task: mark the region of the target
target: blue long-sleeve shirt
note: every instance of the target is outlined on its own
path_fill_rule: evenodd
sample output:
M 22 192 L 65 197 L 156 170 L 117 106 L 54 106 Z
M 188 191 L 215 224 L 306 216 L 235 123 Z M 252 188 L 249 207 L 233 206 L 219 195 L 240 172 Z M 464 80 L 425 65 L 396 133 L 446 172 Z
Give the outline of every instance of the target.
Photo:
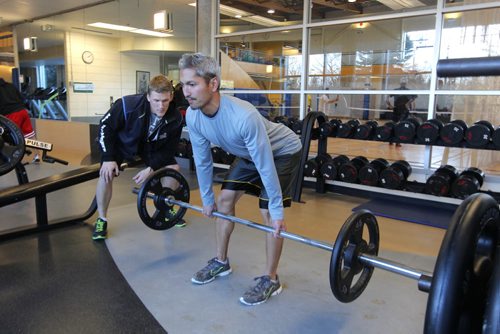
M 268 209 L 273 220 L 284 218 L 281 189 L 273 158 L 298 152 L 301 148 L 301 141 L 294 132 L 282 124 L 271 122 L 264 118 L 252 104 L 231 96 L 221 96 L 219 109 L 213 117 L 205 116 L 200 109 L 187 109 L 186 123 L 189 131 L 189 137 L 192 145 L 197 175 L 203 205 L 213 205 L 215 201 L 212 185 L 213 179 L 213 164 L 211 152 L 211 143 L 222 148 L 222 149 L 239 157 L 253 161 L 260 175 L 263 184 L 269 197 Z

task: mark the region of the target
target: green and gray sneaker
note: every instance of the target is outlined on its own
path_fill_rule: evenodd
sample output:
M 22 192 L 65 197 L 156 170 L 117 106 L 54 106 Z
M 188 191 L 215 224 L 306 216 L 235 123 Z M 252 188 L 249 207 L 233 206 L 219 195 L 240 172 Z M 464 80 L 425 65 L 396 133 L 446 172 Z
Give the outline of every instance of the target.
M 98 218 L 95 223 L 94 229 L 92 237 L 93 240 L 101 240 L 106 239 L 107 235 L 107 221 L 101 218 Z
M 253 287 L 246 291 L 242 297 L 240 298 L 240 302 L 246 305 L 256 305 L 261 304 L 265 302 L 272 296 L 278 295 L 282 291 L 282 287 L 277 276 L 276 282 L 271 280 L 270 276 L 266 275 L 264 276 L 257 277 L 253 280 L 258 280 L 257 285 Z
M 180 219 L 175 225 L 177 227 L 183 228 L 184 227 L 187 225 L 185 220 L 184 219 Z M 177 210 L 173 208 L 169 210 L 170 215 L 174 216 L 177 212 Z M 167 216 L 165 219 L 166 223 L 167 221 L 168 223 L 169 219 Z
M 205 284 L 213 281 L 216 277 L 229 275 L 232 271 L 228 259 L 225 264 L 217 260 L 217 258 L 214 258 L 208 261 L 208 265 L 199 271 L 192 277 L 191 281 L 196 284 Z

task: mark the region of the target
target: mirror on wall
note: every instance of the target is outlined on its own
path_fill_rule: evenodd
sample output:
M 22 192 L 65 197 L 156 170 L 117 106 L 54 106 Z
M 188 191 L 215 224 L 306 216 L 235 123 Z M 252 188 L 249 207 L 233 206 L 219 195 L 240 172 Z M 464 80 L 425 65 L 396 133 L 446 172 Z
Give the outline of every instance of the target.
M 132 0 L 122 0 L 110 2 L 17 25 L 14 28 L 18 49 L 22 91 L 27 100 L 33 117 L 50 119 L 95 122 L 108 110 L 112 102 L 124 95 L 139 93 L 139 80 L 161 73 L 168 75 L 174 82 L 178 80 L 177 61 L 184 52 L 193 52 L 195 45 L 194 34 L 195 8 L 187 5 L 185 1 L 149 0 L 140 1 Z M 167 26 L 154 29 L 154 14 L 164 12 L 171 21 Z

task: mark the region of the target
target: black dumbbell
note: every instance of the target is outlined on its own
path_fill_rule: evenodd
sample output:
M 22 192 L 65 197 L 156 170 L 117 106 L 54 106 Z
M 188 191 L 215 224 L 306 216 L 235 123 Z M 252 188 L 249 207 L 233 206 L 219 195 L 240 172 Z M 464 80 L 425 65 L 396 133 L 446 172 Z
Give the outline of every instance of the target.
M 465 140 L 468 147 L 475 148 L 487 148 L 491 140 L 494 130 L 493 126 L 489 121 L 481 120 L 476 122 L 466 130 L 465 136 Z
M 403 189 L 403 188 L 408 177 L 411 173 L 412 169 L 410 165 L 407 161 L 403 160 L 398 160 L 393 163 L 387 168 L 382 171 L 380 176 L 379 183 L 382 187 L 389 189 Z
M 314 177 L 318 177 L 322 165 L 332 160 L 332 158 L 328 153 L 318 154 L 315 158 L 310 159 L 305 163 L 304 168 L 304 176 Z
M 444 125 L 440 132 L 440 137 L 443 143 L 448 146 L 461 146 L 462 141 L 463 141 L 468 127 L 466 123 L 462 120 L 454 120 Z
M 427 179 L 425 188 L 425 192 L 432 195 L 439 196 L 447 196 L 451 189 L 453 183 L 457 177 L 457 171 L 455 167 L 450 165 L 446 165 L 439 168 Z
M 463 199 L 467 198 L 470 195 L 479 191 L 483 183 L 485 176 L 484 172 L 478 168 L 474 167 L 471 167 L 464 170 L 455 180 L 452 185 L 451 190 L 451 195 L 456 198 Z
M 355 139 L 366 140 L 371 140 L 375 137 L 377 126 L 378 128 L 378 124 L 375 120 L 370 120 L 365 123 L 358 126 L 355 132 L 354 137 Z
M 389 141 L 393 138 L 394 134 L 394 128 L 396 124 L 394 121 L 389 121 L 384 124 L 385 125 L 378 126 L 376 130 L 375 139 L 379 141 Z
M 494 131 L 492 137 L 492 142 L 494 146 L 495 149 L 500 149 L 500 127 L 497 127 Z
M 221 162 L 222 164 L 231 165 L 235 159 L 235 155 L 232 154 L 228 152 L 222 150 L 221 157 Z
M 292 129 L 296 134 L 301 135 L 302 131 L 303 124 L 303 120 L 296 120 L 292 127 Z
M 219 147 L 215 146 L 211 148 L 212 156 L 213 163 L 222 163 L 222 156 L 224 153 L 224 151 Z
M 192 157 L 192 149 L 191 144 L 189 140 L 185 138 L 181 138 L 178 143 L 176 151 L 176 156 L 185 158 L 189 158 Z
M 431 119 L 426 121 L 419 126 L 417 130 L 417 140 L 418 144 L 431 145 L 435 144 L 440 135 L 440 132 L 443 127 L 443 123 L 437 119 Z
M 349 122 L 339 124 L 337 133 L 337 137 L 342 138 L 351 138 L 353 137 L 356 130 L 360 123 L 358 119 L 352 119 L 348 121 Z
M 417 130 L 421 124 L 420 118 L 412 117 L 408 117 L 408 118 L 396 124 L 394 131 L 395 137 L 398 142 L 403 143 L 413 143 L 416 136 Z
M 329 137 L 332 130 L 332 126 L 330 122 L 323 122 L 319 127 L 320 134 L 319 132 L 320 139 L 321 138 L 325 138 Z
M 330 123 L 332 127 L 331 131 L 329 135 L 331 137 L 335 137 L 337 136 L 339 125 L 343 122 L 339 119 L 332 119 L 328 122 Z
M 348 162 L 349 162 L 349 158 L 345 155 L 340 155 L 335 157 L 330 161 L 328 161 L 321 166 L 320 172 L 325 180 L 336 180 L 338 176 L 338 171 L 342 165 L 343 165 Z
M 363 166 L 359 171 L 359 178 L 360 184 L 371 186 L 377 186 L 378 184 L 381 172 L 389 166 L 388 161 L 382 158 L 378 158 Z
M 339 180 L 344 182 L 351 183 L 357 183 L 358 179 L 358 174 L 360 169 L 369 162 L 367 158 L 363 156 L 357 156 L 341 166 L 340 167 L 338 173 Z

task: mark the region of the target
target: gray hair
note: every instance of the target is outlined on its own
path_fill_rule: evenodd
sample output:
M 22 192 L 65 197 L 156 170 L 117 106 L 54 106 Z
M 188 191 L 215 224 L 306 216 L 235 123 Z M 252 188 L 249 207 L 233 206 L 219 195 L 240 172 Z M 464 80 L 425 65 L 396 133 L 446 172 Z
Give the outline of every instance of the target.
M 195 70 L 197 76 L 204 78 L 207 83 L 215 76 L 220 84 L 220 66 L 214 58 L 205 55 L 201 53 L 185 53 L 179 61 L 179 70 L 187 69 L 191 69 Z

